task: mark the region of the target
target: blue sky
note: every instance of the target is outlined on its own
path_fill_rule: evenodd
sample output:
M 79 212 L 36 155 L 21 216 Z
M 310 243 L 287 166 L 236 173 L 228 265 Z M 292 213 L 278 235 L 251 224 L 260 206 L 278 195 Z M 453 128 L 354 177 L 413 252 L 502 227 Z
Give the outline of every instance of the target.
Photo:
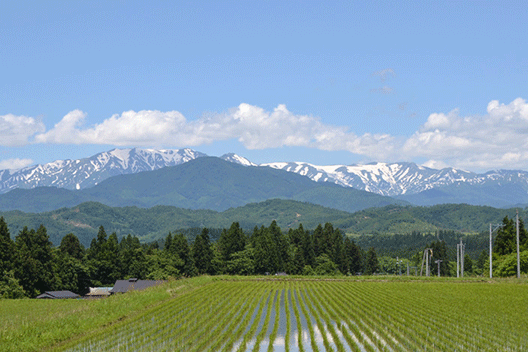
M 216 156 L 233 151 L 257 163 L 277 161 L 304 161 L 316 164 L 349 164 L 376 161 L 411 161 L 434 167 L 454 166 L 477 172 L 495 168 L 528 169 L 528 47 L 526 43 L 528 3 L 524 2 L 344 2 L 275 1 L 263 2 L 126 2 L 70 1 L 30 2 L 0 3 L 0 168 L 13 168 L 60 159 L 82 158 L 117 147 L 190 148 Z

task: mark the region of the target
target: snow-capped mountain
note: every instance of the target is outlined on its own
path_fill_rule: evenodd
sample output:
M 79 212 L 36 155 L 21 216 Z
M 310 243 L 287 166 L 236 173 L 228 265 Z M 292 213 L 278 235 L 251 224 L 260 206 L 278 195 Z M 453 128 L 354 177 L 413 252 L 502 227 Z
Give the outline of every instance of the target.
M 318 182 L 329 182 L 382 195 L 402 198 L 415 204 L 428 205 L 448 202 L 500 206 L 515 204 L 528 203 L 528 171 L 501 170 L 491 171 L 480 174 L 452 168 L 437 170 L 407 162 L 395 163 L 374 163 L 359 165 L 339 165 L 321 166 L 303 162 L 283 162 L 256 164 L 241 156 L 231 153 L 220 156 L 224 160 L 246 166 L 259 167 L 269 167 L 299 174 Z M 112 176 L 156 170 L 164 167 L 177 165 L 207 155 L 190 149 L 162 150 L 133 148 L 135 149 L 116 149 L 79 160 L 60 160 L 46 164 L 30 166 L 19 170 L 0 170 L 0 194 L 16 188 L 32 188 L 40 186 L 52 186 L 69 189 L 83 189 L 91 187 Z
M 30 166 L 25 168 L 13 171 L 9 170 L 0 170 L 0 193 L 4 193 L 15 188 L 32 188 L 42 186 L 51 186 L 69 189 L 82 189 L 91 187 L 112 176 L 156 170 L 164 167 L 177 165 L 199 157 L 206 156 L 205 154 L 189 149 L 162 150 L 132 148 L 134 149 L 117 149 L 97 154 L 91 157 L 77 160 L 58 160 L 50 163 Z
M 306 176 L 315 181 L 322 182 L 332 182 L 344 186 L 351 187 L 387 196 L 395 196 L 413 194 L 436 188 L 459 184 L 476 185 L 510 183 L 520 184 L 528 189 L 528 172 L 515 170 L 496 170 L 480 174 L 452 168 L 446 168 L 439 170 L 429 168 L 412 163 L 405 162 L 399 163 L 373 163 L 361 165 L 342 165 L 320 166 L 302 162 L 289 162 L 287 163 L 268 163 L 260 165 L 297 173 Z
M 250 161 L 246 158 L 233 153 L 229 153 L 221 156 L 220 158 L 227 161 L 243 165 L 244 166 L 258 166 L 258 165 Z

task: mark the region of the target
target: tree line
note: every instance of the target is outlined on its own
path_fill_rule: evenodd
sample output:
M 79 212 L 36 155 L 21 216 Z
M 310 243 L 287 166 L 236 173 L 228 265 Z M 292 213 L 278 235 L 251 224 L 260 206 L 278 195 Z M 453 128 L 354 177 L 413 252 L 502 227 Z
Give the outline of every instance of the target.
M 227 229 L 223 229 L 216 242 L 211 241 L 208 228 L 203 228 L 191 243 L 182 233 L 170 233 L 160 241 L 142 244 L 137 237 L 130 235 L 119 238 L 115 232 L 108 235 L 102 225 L 87 249 L 72 232 L 63 237 L 59 246 L 55 247 L 50 240 L 46 228 L 42 225 L 36 230 L 25 227 L 12 240 L 5 219 L 1 217 L 0 224 L 0 298 L 34 297 L 45 291 L 56 290 L 68 290 L 82 294 L 88 291 L 89 287 L 112 286 L 116 280 L 131 278 L 158 280 L 207 274 L 212 275 L 224 274 L 243 275 L 283 273 L 301 275 L 373 274 L 378 270 L 378 260 L 374 249 L 365 252 L 351 240 L 330 224 L 320 225 L 313 231 L 307 231 L 301 226 L 284 233 L 274 220 L 269 227 L 255 227 L 252 232 L 246 233 L 236 221 Z
M 170 233 L 162 240 L 150 243 L 141 243 L 137 237 L 130 235 L 119 238 L 115 232 L 108 235 L 102 225 L 87 249 L 72 232 L 63 237 L 59 246 L 54 247 L 48 236 L 46 228 L 42 225 L 36 230 L 24 227 L 12 241 L 5 219 L 0 216 L 0 298 L 34 297 L 45 291 L 56 290 L 68 290 L 81 294 L 87 292 L 88 287 L 112 286 L 116 280 L 131 278 L 158 280 L 207 274 L 260 275 L 284 273 L 295 275 L 348 275 L 384 273 L 395 274 L 405 272 L 407 264 L 418 268 L 421 262 L 424 248 L 433 248 L 433 256 L 430 267 L 432 273 L 436 273 L 437 268 L 433 261 L 441 259 L 440 270 L 442 276 L 456 276 L 456 266 L 448 245 L 454 237 L 454 233 L 437 234 L 438 240 L 427 243 L 422 242 L 434 238 L 415 233 L 405 238 L 395 237 L 393 245 L 398 255 L 405 251 L 400 242 L 421 243 L 421 248 L 412 245 L 411 253 L 404 259 L 389 255 L 379 256 L 372 241 L 367 252 L 330 223 L 319 225 L 312 231 L 305 230 L 302 225 L 284 233 L 274 220 L 269 226 L 254 227 L 253 231 L 245 232 L 237 221 L 227 229 L 213 230 L 215 241 L 211 240 L 209 229 L 203 228 L 191 243 L 182 232 Z M 494 276 L 513 276 L 516 271 L 515 221 L 506 217 L 494 243 Z M 475 262 L 466 254 L 465 272 L 469 274 L 483 274 L 489 264 L 488 253 L 483 250 Z M 528 236 L 522 221 L 520 225 L 521 255 L 521 272 L 528 272 Z

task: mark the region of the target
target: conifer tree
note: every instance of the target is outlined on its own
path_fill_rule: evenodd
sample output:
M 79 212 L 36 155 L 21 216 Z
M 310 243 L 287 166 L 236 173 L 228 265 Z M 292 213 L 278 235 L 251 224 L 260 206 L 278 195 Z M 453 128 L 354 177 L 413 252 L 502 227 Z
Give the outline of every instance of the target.
M 346 237 L 344 241 L 344 247 L 347 272 L 346 270 L 344 273 L 350 272 L 351 274 L 355 274 L 361 271 L 362 265 L 362 260 L 361 249 L 356 245 L 354 241 L 347 237 Z
M 9 230 L 6 222 L 3 217 L 0 217 L 0 276 L 4 271 L 7 272 L 13 268 L 13 262 L 15 245 L 12 239 L 11 239 Z
M 498 230 L 496 239 L 493 248 L 493 252 L 501 255 L 505 255 L 510 254 L 516 252 L 517 245 L 516 242 L 516 222 L 514 218 L 510 219 L 506 216 L 503 220 L 503 226 Z M 520 245 L 524 248 L 528 247 L 528 237 L 527 232 L 524 227 L 523 219 L 519 219 L 519 233 Z
M 371 275 L 377 272 L 379 268 L 379 263 L 378 261 L 376 252 L 374 247 L 370 247 L 367 253 L 366 257 L 365 270 L 365 274 L 367 275 Z
M 52 244 L 45 228 L 42 224 L 37 231 L 30 230 L 26 227 L 18 234 L 15 240 L 16 251 L 15 264 L 15 276 L 29 296 L 33 297 L 45 291 L 56 289 L 58 283 L 54 273 L 52 250 Z
M 212 274 L 212 266 L 213 252 L 211 246 L 208 229 L 204 228 L 200 234 L 196 238 L 192 248 L 192 252 L 195 265 L 197 270 L 199 274 Z
M 182 273 L 188 276 L 192 276 L 195 275 L 195 268 L 189 245 L 187 240 L 183 234 L 179 233 L 173 236 L 171 246 L 169 249 L 170 254 L 183 261 L 183 267 L 176 268 Z
M 80 242 L 78 238 L 73 233 L 69 233 L 63 237 L 59 246 L 60 251 L 67 254 L 76 259 L 79 260 L 83 259 L 85 250 L 84 246 Z

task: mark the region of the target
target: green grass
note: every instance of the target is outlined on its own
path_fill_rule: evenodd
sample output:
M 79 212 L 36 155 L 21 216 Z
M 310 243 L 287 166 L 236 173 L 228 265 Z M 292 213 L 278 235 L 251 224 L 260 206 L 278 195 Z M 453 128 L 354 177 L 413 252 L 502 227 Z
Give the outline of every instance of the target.
M 390 349 L 396 351 L 437 350 L 491 351 L 502 350 L 520 351 L 528 349 L 528 317 L 525 310 L 528 305 L 528 279 L 473 279 L 382 277 L 341 278 L 307 277 L 224 277 L 204 277 L 175 281 L 141 292 L 130 293 L 97 301 L 75 300 L 0 300 L 0 346 L 2 351 L 81 351 L 134 350 L 253 351 L 276 350 L 285 341 L 288 345 L 285 350 L 360 350 L 373 351 Z M 307 331 L 301 332 L 301 320 L 308 322 Z
M 38 300 L 34 299 L 10 300 L 0 300 L 0 345 L 2 351 L 40 351 L 47 347 L 55 345 L 60 342 L 90 331 L 103 331 L 118 322 L 123 321 L 142 313 L 149 308 L 154 307 L 164 301 L 187 293 L 213 280 L 205 277 L 188 280 L 172 281 L 159 287 L 155 287 L 141 292 L 133 292 L 98 300 Z

